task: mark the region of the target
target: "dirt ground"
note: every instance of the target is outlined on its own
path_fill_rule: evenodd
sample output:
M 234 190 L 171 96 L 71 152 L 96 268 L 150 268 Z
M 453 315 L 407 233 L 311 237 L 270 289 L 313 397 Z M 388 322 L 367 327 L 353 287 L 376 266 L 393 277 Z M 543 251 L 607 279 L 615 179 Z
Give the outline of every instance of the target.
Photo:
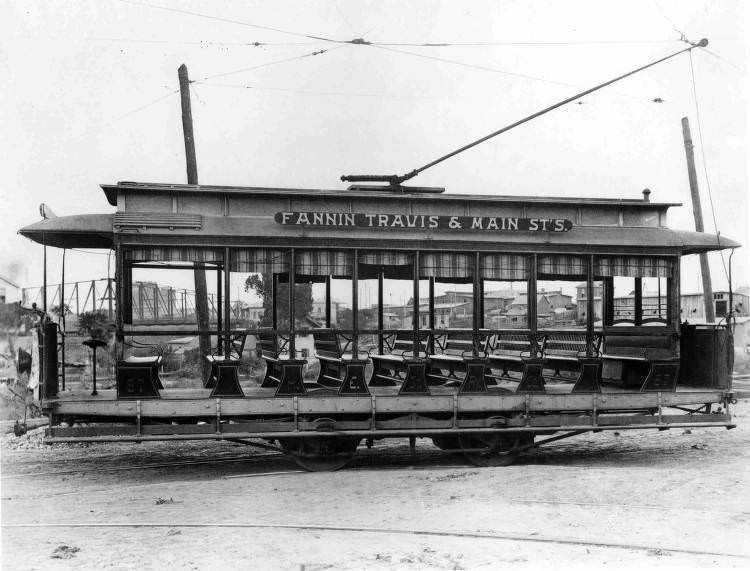
M 416 455 L 411 455 L 405 441 L 379 441 L 371 451 L 363 447 L 351 466 L 336 473 L 305 473 L 279 454 L 232 443 L 208 442 L 43 446 L 39 429 L 21 438 L 2 435 L 2 569 L 52 569 L 274 569 L 311 571 L 325 569 L 410 569 L 667 568 L 746 568 L 750 567 L 750 400 L 744 399 L 734 408 L 737 429 L 703 429 L 585 434 L 532 451 L 511 467 L 479 468 L 466 464 L 460 456 L 441 454 L 425 439 L 418 441 Z

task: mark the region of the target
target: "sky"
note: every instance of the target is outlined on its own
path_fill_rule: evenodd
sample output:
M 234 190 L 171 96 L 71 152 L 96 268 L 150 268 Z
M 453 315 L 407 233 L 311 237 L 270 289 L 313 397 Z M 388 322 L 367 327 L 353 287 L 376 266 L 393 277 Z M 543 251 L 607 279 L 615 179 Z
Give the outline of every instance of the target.
M 341 174 L 401 174 L 566 97 L 685 47 L 679 38 L 710 39 L 708 48 L 679 56 L 502 135 L 422 173 L 409 184 L 446 187 L 446 192 L 500 195 L 638 198 L 649 187 L 652 201 L 684 203 L 670 212 L 670 228 L 694 229 L 680 119 L 688 116 L 692 128 L 706 230 L 748 244 L 747 9 L 738 1 L 691 0 L 591 1 L 334 1 L 82 0 L 67 2 L 0 0 L 0 124 L 0 170 L 0 275 L 24 287 L 42 284 L 42 248 L 17 234 L 18 228 L 39 220 L 39 203 L 46 203 L 57 215 L 112 212 L 98 184 L 121 181 L 186 182 L 177 77 L 178 65 L 186 63 L 190 74 L 199 181 L 206 184 L 345 189 Z M 67 253 L 67 281 L 106 277 L 110 260 L 106 254 Z M 700 291 L 697 259 L 683 261 L 683 293 Z M 748 258 L 745 247 L 733 256 L 733 284 L 748 284 Z M 709 256 L 715 290 L 727 288 L 726 270 L 718 253 Z M 61 252 L 49 250 L 49 283 L 59 283 Z M 358 38 L 381 45 L 341 43 Z

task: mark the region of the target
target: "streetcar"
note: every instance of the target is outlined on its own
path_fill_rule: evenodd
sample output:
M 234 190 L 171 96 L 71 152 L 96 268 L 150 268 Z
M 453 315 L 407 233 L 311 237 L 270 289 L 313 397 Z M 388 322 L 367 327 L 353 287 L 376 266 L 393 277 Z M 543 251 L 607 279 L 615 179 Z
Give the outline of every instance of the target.
M 667 228 L 667 211 L 678 204 L 653 202 L 648 191 L 635 198 L 610 199 L 449 194 L 439 188 L 355 184 L 344 190 L 324 190 L 121 182 L 101 185 L 112 212 L 45 219 L 21 229 L 19 233 L 47 247 L 111 249 L 116 260 L 114 337 L 86 342 L 115 356 L 114 378 L 94 384 L 60 386 L 65 374 L 57 324 L 48 317 L 43 320 L 41 404 L 50 421 L 45 442 L 141 442 L 158 440 L 223 439 L 279 447 L 309 471 L 343 468 L 361 446 L 386 438 L 429 438 L 440 449 L 459 452 L 475 465 L 505 465 L 530 448 L 587 432 L 694 427 L 735 427 L 729 408 L 733 405 L 731 319 L 712 325 L 688 324 L 680 313 L 680 257 L 741 246 L 727 237 Z M 144 311 L 143 283 L 158 283 L 162 275 L 195 281 L 195 308 L 187 322 L 176 318 L 185 303 L 170 294 L 160 306 L 158 287 L 149 311 Z M 189 354 L 195 367 L 175 376 L 165 369 L 166 349 L 177 337 L 193 339 Z M 233 298 L 249 287 L 260 293 L 263 305 L 254 308 Z

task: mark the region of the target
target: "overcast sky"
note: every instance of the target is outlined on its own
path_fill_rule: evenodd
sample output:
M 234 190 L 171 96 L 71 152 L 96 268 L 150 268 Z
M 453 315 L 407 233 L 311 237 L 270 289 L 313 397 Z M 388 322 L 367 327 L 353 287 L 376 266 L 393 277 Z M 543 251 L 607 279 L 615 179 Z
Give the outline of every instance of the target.
M 0 146 L 3 207 L 0 211 L 0 274 L 24 286 L 41 284 L 42 248 L 15 234 L 19 227 L 39 220 L 38 205 L 45 201 L 58 215 L 112 211 L 98 185 L 120 181 L 186 182 L 176 68 L 185 62 L 191 75 L 199 180 L 205 184 L 345 188 L 338 176 L 351 173 L 403 173 L 567 96 L 680 49 L 680 31 L 693 41 L 708 37 L 710 52 L 694 50 L 693 65 L 703 143 L 701 148 L 689 56 L 685 54 L 503 135 L 421 174 L 411 184 L 442 186 L 452 193 L 640 198 L 644 187 L 652 189 L 651 200 L 685 203 L 670 213 L 671 228 L 693 229 L 680 119 L 689 116 L 695 142 L 706 229 L 714 231 L 709 185 L 718 229 L 729 237 L 747 244 L 748 134 L 746 16 L 740 2 L 707 0 L 649 0 L 624 2 L 484 1 L 299 1 L 109 0 L 61 2 L 0 0 L 0 32 L 0 108 L 3 130 Z M 73 253 L 68 255 L 69 280 L 106 277 L 107 256 Z M 683 292 L 699 290 L 696 260 L 683 263 Z M 749 282 L 745 249 L 734 256 L 734 285 Z M 309 37 L 404 44 L 451 43 L 444 47 L 408 45 L 356 45 L 313 39 Z M 715 290 L 728 284 L 719 255 L 710 256 Z M 60 251 L 50 251 L 50 283 L 59 281 Z

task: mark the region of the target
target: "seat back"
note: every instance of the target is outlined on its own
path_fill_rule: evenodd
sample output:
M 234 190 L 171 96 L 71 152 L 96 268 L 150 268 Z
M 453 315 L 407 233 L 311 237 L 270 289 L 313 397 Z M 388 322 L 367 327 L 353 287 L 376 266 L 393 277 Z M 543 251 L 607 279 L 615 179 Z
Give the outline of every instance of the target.
M 531 339 L 531 334 L 528 332 L 512 330 L 514 331 L 500 331 L 493 334 L 488 341 L 488 351 L 494 355 L 507 355 L 517 357 L 525 357 L 530 358 L 533 352 Z
M 313 334 L 314 344 L 316 355 L 321 356 L 339 359 L 342 355 L 342 349 L 340 343 L 338 334 L 333 329 L 314 329 Z

